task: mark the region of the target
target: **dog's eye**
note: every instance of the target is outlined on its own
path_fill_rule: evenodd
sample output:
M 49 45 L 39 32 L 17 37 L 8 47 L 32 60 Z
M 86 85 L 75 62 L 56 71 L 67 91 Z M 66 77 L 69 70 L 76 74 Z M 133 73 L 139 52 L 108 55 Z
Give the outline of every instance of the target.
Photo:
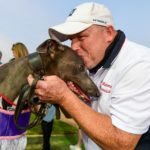
M 78 68 L 80 71 L 84 71 L 84 66 L 83 65 L 79 65 Z

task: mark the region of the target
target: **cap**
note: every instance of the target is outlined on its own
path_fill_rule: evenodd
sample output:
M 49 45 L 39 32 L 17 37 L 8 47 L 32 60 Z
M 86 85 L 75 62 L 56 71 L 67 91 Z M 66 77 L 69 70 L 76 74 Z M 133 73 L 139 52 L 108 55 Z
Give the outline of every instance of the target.
M 113 19 L 110 10 L 106 7 L 104 5 L 92 2 L 88 2 L 80 5 L 73 9 L 69 15 L 64 23 L 54 26 L 49 28 L 49 34 L 51 38 L 62 42 L 66 40 L 67 40 L 69 35 L 73 35 L 78 33 L 86 29 L 92 25 L 94 24 L 103 26 L 107 26 L 111 25 L 114 26 Z

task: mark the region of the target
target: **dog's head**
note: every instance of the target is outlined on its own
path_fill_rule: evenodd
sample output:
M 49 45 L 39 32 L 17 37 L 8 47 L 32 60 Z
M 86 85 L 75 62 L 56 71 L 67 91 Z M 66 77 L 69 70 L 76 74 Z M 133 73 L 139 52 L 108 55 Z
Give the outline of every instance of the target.
M 99 96 L 99 92 L 96 86 L 87 74 L 84 64 L 81 58 L 69 47 L 65 45 L 63 45 L 59 43 L 54 40 L 50 39 L 49 39 L 44 42 L 37 48 L 37 52 L 41 55 L 42 60 L 46 75 L 56 75 L 63 79 L 74 92 L 84 99 L 88 99 L 88 97 L 86 95 L 94 96 L 95 97 Z M 82 90 L 82 91 L 80 90 L 81 88 Z

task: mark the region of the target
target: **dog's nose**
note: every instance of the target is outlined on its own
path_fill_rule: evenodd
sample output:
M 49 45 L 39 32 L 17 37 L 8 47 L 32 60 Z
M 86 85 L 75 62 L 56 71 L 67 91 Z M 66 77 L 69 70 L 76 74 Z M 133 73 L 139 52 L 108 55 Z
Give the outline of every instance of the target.
M 96 97 L 99 97 L 100 96 L 100 92 L 98 91 L 97 90 Z

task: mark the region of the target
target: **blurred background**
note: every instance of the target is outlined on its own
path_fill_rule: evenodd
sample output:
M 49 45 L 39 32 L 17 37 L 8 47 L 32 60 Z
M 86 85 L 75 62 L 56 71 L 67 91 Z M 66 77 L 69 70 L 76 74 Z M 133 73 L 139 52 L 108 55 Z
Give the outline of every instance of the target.
M 64 21 L 68 15 L 71 10 L 77 5 L 83 2 L 88 2 L 85 0 L 77 0 L 73 1 L 67 0 L 63 0 L 59 1 L 55 0 L 12 0 L 14 1 L 8 0 L 0 0 L 0 49 L 3 53 L 2 63 L 6 63 L 12 56 L 11 49 L 12 43 L 18 42 L 22 42 L 26 45 L 30 52 L 30 53 L 35 51 L 37 46 L 46 39 L 49 38 L 48 31 L 48 27 L 55 25 Z M 150 25 L 150 10 L 149 8 L 150 4 L 150 0 L 138 1 L 132 1 L 128 0 L 124 1 L 113 0 L 94 0 L 95 2 L 99 2 L 105 4 L 111 10 L 114 17 L 115 25 L 116 25 L 116 29 L 120 29 L 124 31 L 129 39 L 145 45 L 150 47 L 150 33 L 149 29 Z

